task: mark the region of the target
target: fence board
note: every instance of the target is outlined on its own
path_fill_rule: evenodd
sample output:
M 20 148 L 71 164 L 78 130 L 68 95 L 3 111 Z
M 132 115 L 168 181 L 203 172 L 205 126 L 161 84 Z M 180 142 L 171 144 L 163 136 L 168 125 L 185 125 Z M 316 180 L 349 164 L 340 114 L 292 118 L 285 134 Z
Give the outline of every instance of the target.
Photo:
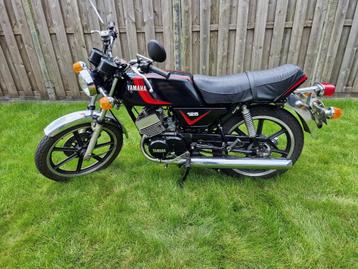
M 41 44 L 42 52 L 46 63 L 46 67 L 48 71 L 49 77 L 51 81 L 55 88 L 56 95 L 61 98 L 63 98 L 66 96 L 63 83 L 58 66 L 56 60 L 56 56 L 53 47 L 50 35 L 48 30 L 45 16 L 43 12 L 42 5 L 40 0 L 32 0 L 32 13 L 33 11 L 38 34 Z
M 147 54 L 146 43 L 155 38 L 163 42 L 167 53 L 167 61 L 159 67 L 213 75 L 221 75 L 277 66 L 288 62 L 300 65 L 312 80 L 323 80 L 338 84 L 338 89 L 344 94 L 356 94 L 358 90 L 357 16 L 358 8 L 357 1 L 353 0 L 201 0 L 93 0 L 105 22 L 115 21 L 119 32 L 119 37 L 114 46 L 113 55 L 128 59 L 135 57 L 136 53 Z M 77 81 L 70 68 L 73 62 L 79 60 L 87 61 L 88 51 L 93 47 L 101 48 L 102 44 L 98 35 L 90 32 L 96 29 L 105 29 L 106 25 L 100 24 L 95 12 L 87 0 L 56 0 L 52 1 L 36 0 L 0 0 L 0 29 L 1 57 L 9 64 L 1 67 L 1 77 L 11 76 L 13 85 L 1 84 L 0 94 L 14 97 L 19 96 L 49 98 L 81 98 L 85 95 L 79 93 Z
M 234 73 L 241 72 L 245 71 L 244 70 L 244 63 L 245 49 L 247 30 L 248 19 L 249 9 L 249 0 L 239 0 L 238 7 L 237 23 L 236 28 L 235 50 L 234 55 Z
M 302 23 L 302 18 L 305 18 L 307 6 L 307 1 L 309 0 L 297 0 L 296 3 L 292 29 L 291 36 L 289 51 L 288 56 L 288 63 L 298 63 L 298 60 L 301 43 L 303 32 L 304 26 Z
M 251 69 L 256 70 L 261 69 L 261 65 L 263 52 L 264 39 L 265 35 L 266 22 L 267 18 L 268 2 L 267 0 L 258 0 L 257 5 L 254 35 L 252 56 Z
M 323 29 L 322 38 L 319 45 L 319 51 L 317 56 L 316 57 L 315 65 L 314 70 L 314 81 L 318 80 L 322 75 L 322 74 L 324 67 L 325 60 L 328 52 L 330 39 L 332 38 L 332 30 L 334 26 L 334 20 L 338 5 L 338 0 L 329 0 L 328 2 L 328 6 L 327 11 L 325 16 Z
M 277 1 L 275 18 L 274 24 L 274 28 L 272 36 L 271 48 L 270 52 L 269 61 L 269 68 L 271 68 L 279 65 L 280 62 L 281 50 L 283 42 L 283 38 L 285 26 L 285 22 L 288 3 L 287 4 L 287 0 L 279 0 Z
M 5 57 L 1 45 L 0 47 L 0 64 L 0 73 L 2 77 L 2 79 L 1 81 L 3 89 L 6 89 L 10 97 L 14 97 L 18 96 L 18 92 L 16 88 L 15 83 L 13 79 L 12 75 L 8 67 L 7 62 Z
M 181 20 L 182 24 L 181 25 L 181 40 L 182 56 L 181 54 L 182 60 L 181 59 L 182 64 L 182 69 L 185 71 L 192 71 L 192 13 L 191 15 L 192 7 L 192 1 L 190 0 L 181 0 L 181 14 L 182 12 Z
M 167 52 L 167 59 L 165 67 L 168 69 L 173 68 L 174 68 L 174 52 L 173 43 L 172 41 L 174 36 L 173 31 L 173 25 L 172 23 L 173 19 L 172 0 L 168 0 L 166 1 L 162 1 L 162 7 L 163 13 L 162 11 L 163 28 L 163 32 L 164 46 Z
M 200 72 L 203 74 L 208 74 L 209 72 L 209 61 L 210 39 L 210 0 L 203 0 L 201 1 L 200 2 Z
M 21 0 L 12 1 L 16 18 L 21 34 L 25 49 L 29 58 L 31 65 L 32 70 L 36 84 L 37 90 L 39 90 L 43 98 L 47 98 L 47 93 L 45 83 L 42 77 L 41 69 L 39 63 L 33 44 L 30 30 L 27 23 L 25 13 L 22 5 Z
M 53 21 L 54 27 L 57 37 L 59 49 L 63 62 L 62 71 L 64 75 L 63 80 L 67 86 L 69 91 L 71 92 L 73 97 L 78 97 L 80 95 L 75 76 L 72 70 L 72 66 L 73 62 L 71 54 L 71 50 L 68 44 L 68 42 L 64 24 L 60 4 L 58 0 L 51 0 L 51 13 Z
M 126 25 L 127 34 L 129 51 L 129 55 L 133 58 L 137 54 L 138 50 L 137 41 L 136 28 L 135 21 L 134 6 L 132 1 L 128 0 L 124 0 L 123 3 L 124 13 Z
M 148 42 L 153 39 L 155 39 L 154 20 L 153 5 L 152 0 L 142 0 L 143 6 L 144 27 L 145 33 L 146 42 Z
M 355 55 L 355 50 L 357 45 L 358 33 L 358 11 L 356 10 L 353 21 L 345 51 L 339 75 L 337 82 L 337 90 L 342 92 L 344 88 L 348 79 L 350 69 L 353 63 L 354 58 L 351 56 Z
M 347 12 L 349 1 L 350 0 L 342 0 L 338 2 L 338 4 L 337 11 L 335 16 L 335 20 L 333 28 L 331 32 L 331 39 L 330 39 L 326 58 L 324 62 L 324 67 L 322 75 L 322 79 L 328 81 L 331 79 L 331 76 L 334 65 L 334 60 L 336 56 L 338 48 L 339 42 L 336 41 L 340 39 L 342 34 L 345 18 Z
M 230 0 L 221 0 L 220 2 L 219 15 L 219 22 L 218 37 L 217 64 L 217 68 L 216 72 L 218 75 L 222 75 L 227 73 L 228 53 L 229 30 L 230 16 Z
M 4 33 L 5 33 L 5 39 L 8 45 L 9 51 L 11 55 L 11 58 L 15 68 L 18 77 L 21 78 L 19 82 L 20 82 L 21 90 L 28 96 L 33 96 L 31 85 L 22 59 L 20 53 L 14 34 L 13 34 L 11 25 L 8 14 L 7 15 L 5 4 L 3 0 L 0 0 L 0 23 Z
M 315 8 L 311 31 L 309 40 L 308 47 L 305 60 L 304 69 L 310 76 L 312 83 L 314 80 L 314 70 L 317 57 L 319 53 L 319 48 L 324 22 L 325 15 L 327 7 L 325 5 L 325 0 L 317 0 L 316 6 Z

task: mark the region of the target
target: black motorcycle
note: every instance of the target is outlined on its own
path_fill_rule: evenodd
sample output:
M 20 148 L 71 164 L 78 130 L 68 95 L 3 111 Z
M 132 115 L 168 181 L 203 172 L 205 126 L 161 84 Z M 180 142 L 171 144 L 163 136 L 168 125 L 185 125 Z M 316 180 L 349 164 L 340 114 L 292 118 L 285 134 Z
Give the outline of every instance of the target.
M 98 31 L 103 42 L 103 50 L 94 49 L 90 52 L 88 60 L 92 66 L 88 66 L 83 62 L 78 62 L 73 65 L 74 72 L 78 74 L 79 85 L 84 93 L 91 98 L 87 110 L 75 112 L 64 116 L 54 121 L 45 128 L 45 136 L 38 145 L 35 159 L 38 170 L 49 179 L 60 181 L 94 172 L 110 165 L 119 154 L 123 144 L 123 135 L 128 136 L 126 129 L 112 111 L 123 106 L 133 121 L 141 136 L 140 147 L 143 154 L 149 160 L 167 165 L 174 164 L 186 169 L 180 183 L 184 181 L 190 167 L 205 167 L 217 169 L 230 175 L 268 178 L 282 173 L 292 166 L 300 156 L 304 142 L 303 131 L 310 132 L 316 127 L 320 128 L 329 119 L 339 118 L 342 110 L 332 107 L 326 108 L 319 98 L 324 95 L 329 96 L 334 94 L 335 86 L 327 83 L 317 83 L 310 87 L 298 88 L 307 78 L 303 71 L 296 65 L 288 64 L 271 69 L 217 77 L 213 76 L 197 75 L 179 71 L 164 71 L 154 66 L 153 62 L 163 62 L 167 59 L 165 50 L 155 39 L 148 43 L 149 58 L 139 54 L 129 62 L 112 56 L 112 46 L 118 35 L 114 24 L 110 23 L 106 31 Z M 99 110 L 95 110 L 97 99 L 99 100 Z

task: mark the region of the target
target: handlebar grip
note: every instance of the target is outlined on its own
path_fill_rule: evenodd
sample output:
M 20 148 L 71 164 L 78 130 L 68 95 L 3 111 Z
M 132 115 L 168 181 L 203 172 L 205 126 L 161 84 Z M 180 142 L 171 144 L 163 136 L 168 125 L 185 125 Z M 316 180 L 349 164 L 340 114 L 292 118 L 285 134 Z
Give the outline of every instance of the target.
M 161 69 L 151 65 L 148 67 L 149 71 L 153 71 L 152 72 L 162 76 L 166 78 L 167 79 L 169 78 L 170 74 L 170 72 L 167 72 Z

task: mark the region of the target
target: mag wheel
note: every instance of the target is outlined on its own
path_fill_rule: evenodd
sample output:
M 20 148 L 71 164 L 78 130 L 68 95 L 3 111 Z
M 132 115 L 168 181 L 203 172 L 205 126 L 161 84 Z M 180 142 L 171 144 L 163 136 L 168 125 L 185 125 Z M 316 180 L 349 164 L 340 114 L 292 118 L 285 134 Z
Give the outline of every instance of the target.
M 231 157 L 268 158 L 283 158 L 290 159 L 294 164 L 299 157 L 303 148 L 304 138 L 302 129 L 295 117 L 285 110 L 272 107 L 254 107 L 250 109 L 257 134 L 255 136 L 261 138 L 259 142 L 254 139 L 249 143 L 238 145 L 232 151 L 227 154 Z M 263 178 L 269 178 L 282 173 L 288 170 L 268 170 L 246 169 L 224 169 L 223 172 L 235 176 L 243 176 Z M 234 134 L 244 136 L 248 136 L 244 121 L 241 115 L 236 115 L 223 126 L 224 132 L 228 134 Z
M 63 181 L 72 177 L 90 173 L 106 167 L 113 162 L 121 150 L 123 142 L 122 130 L 114 125 L 108 124 L 104 124 L 101 133 L 90 159 L 86 160 L 83 157 L 85 153 L 92 134 L 92 129 L 90 123 L 86 123 L 72 127 L 64 131 L 53 137 L 45 136 L 41 141 L 38 146 L 35 157 L 35 162 L 38 169 L 43 175 L 50 179 L 58 181 Z

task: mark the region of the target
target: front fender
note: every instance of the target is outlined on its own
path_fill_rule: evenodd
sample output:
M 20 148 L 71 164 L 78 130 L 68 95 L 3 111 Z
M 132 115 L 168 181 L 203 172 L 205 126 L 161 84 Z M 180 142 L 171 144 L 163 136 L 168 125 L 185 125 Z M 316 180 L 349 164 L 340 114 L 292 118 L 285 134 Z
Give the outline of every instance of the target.
M 45 135 L 51 137 L 52 137 L 69 128 L 79 124 L 87 123 L 91 123 L 93 120 L 93 118 L 99 117 L 100 113 L 96 111 L 86 110 L 82 110 L 84 111 L 79 111 L 68 114 L 61 117 L 55 120 L 48 125 L 44 130 Z M 107 115 L 106 117 L 106 121 L 109 121 L 113 123 L 117 124 L 117 120 L 111 115 Z M 128 139 L 128 135 L 127 131 L 121 122 L 118 121 L 121 128 L 126 137 Z

